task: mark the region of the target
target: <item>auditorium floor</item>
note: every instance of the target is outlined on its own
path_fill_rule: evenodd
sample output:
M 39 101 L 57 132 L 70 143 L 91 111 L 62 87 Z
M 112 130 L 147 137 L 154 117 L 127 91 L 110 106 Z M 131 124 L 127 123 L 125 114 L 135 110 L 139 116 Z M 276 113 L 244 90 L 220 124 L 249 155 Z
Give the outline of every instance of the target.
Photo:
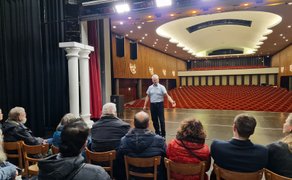
M 240 113 L 248 113 L 255 116 L 257 120 L 257 124 L 256 128 L 255 133 L 251 138 L 252 141 L 259 144 L 266 145 L 283 137 L 282 130 L 283 124 L 285 120 L 289 113 L 264 112 L 254 111 L 245 111 L 223 110 L 212 110 L 190 109 L 165 109 L 166 134 L 166 141 L 168 142 L 175 137 L 177 129 L 180 123 L 184 119 L 194 117 L 200 120 L 204 127 L 207 134 L 207 138 L 206 142 L 209 146 L 211 144 L 213 139 L 229 140 L 232 136 L 232 126 L 233 120 L 236 115 Z M 132 124 L 133 127 L 133 117 L 135 113 L 142 109 L 125 109 L 123 115 L 119 117 Z M 150 123 L 150 129 L 154 130 L 153 129 L 152 123 Z M 149 110 L 146 112 L 150 113 Z

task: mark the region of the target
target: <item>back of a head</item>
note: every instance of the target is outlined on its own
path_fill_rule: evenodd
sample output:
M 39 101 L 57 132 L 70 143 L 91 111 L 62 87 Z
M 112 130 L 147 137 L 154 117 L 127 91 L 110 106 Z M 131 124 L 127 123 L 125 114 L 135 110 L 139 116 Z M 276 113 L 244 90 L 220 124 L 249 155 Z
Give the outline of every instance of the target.
M 116 116 L 117 114 L 116 104 L 112 103 L 107 103 L 103 105 L 102 112 L 102 116 Z
M 25 109 L 22 107 L 16 107 L 12 108 L 9 112 L 8 117 L 9 120 L 18 121 L 19 121 L 19 117 L 22 112 L 25 112 Z
M 77 119 L 75 115 L 71 113 L 68 113 L 64 115 L 61 120 L 57 127 L 57 129 L 60 128 L 60 127 L 65 125 L 72 121 L 75 121 Z
M 141 129 L 145 129 L 148 128 L 149 122 L 149 116 L 146 112 L 142 111 L 141 111 L 137 113 L 136 113 L 134 117 L 134 124 L 135 128 Z
M 79 118 L 72 121 L 65 125 L 61 133 L 61 145 L 59 146 L 60 152 L 63 157 L 71 157 L 79 155 L 87 139 L 89 133 L 89 129 L 85 122 L 80 118 Z
M 257 123 L 256 124 L 256 119 L 252 116 L 248 114 L 240 114 L 235 117 L 234 122 L 235 127 L 237 130 L 237 132 L 240 137 L 248 139 L 250 136 L 251 135 L 253 134 Z
M 205 142 L 206 135 L 202 124 L 199 120 L 193 119 L 189 119 L 182 121 L 180 126 L 177 132 L 176 138 L 179 140 L 187 141 L 202 144 L 206 143 Z

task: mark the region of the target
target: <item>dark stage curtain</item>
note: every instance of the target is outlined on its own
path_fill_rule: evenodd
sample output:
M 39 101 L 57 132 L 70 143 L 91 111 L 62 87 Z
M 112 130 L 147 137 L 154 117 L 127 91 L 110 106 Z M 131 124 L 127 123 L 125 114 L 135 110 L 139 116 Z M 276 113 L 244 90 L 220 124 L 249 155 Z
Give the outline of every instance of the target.
M 7 118 L 8 110 L 16 106 L 21 106 L 26 109 L 28 121 L 26 125 L 32 129 L 35 135 L 41 136 L 45 135 L 46 130 L 55 126 L 63 114 L 68 112 L 68 95 L 67 62 L 63 50 L 58 48 L 59 41 L 63 41 L 63 30 L 61 21 L 62 15 L 63 1 L 55 0 L 1 0 L 0 3 L 0 94 L 0 108 L 2 108 L 5 118 Z
M 97 21 L 89 21 L 88 24 L 88 33 L 89 45 L 93 46 L 94 48 L 94 52 L 92 52 L 91 51 L 89 65 L 90 63 L 90 87 L 91 103 L 91 118 L 94 119 L 99 119 L 101 114 L 102 104 L 101 90 L 100 81 L 100 69 L 98 61 L 98 47 L 97 28 Z

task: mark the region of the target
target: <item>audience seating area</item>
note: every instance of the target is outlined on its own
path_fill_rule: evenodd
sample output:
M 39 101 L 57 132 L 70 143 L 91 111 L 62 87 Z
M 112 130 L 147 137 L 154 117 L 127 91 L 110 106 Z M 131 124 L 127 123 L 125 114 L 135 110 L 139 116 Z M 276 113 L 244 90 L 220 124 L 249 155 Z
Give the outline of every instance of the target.
M 228 110 L 245 110 L 260 111 L 283 112 L 292 112 L 292 93 L 285 89 L 271 86 L 186 86 L 184 87 L 176 88 L 168 92 L 171 97 L 176 101 L 176 108 L 197 109 L 205 109 Z M 127 108 L 142 108 L 144 104 L 144 99 L 139 99 L 130 104 L 129 103 L 124 106 Z M 172 108 L 170 103 L 165 99 L 164 104 L 166 108 Z
M 261 68 L 268 68 L 265 66 L 260 65 L 256 65 L 254 66 L 218 66 L 214 67 L 216 66 L 212 67 L 196 67 L 189 70 L 194 71 L 200 71 L 215 70 L 220 70 L 235 69 L 246 69 Z

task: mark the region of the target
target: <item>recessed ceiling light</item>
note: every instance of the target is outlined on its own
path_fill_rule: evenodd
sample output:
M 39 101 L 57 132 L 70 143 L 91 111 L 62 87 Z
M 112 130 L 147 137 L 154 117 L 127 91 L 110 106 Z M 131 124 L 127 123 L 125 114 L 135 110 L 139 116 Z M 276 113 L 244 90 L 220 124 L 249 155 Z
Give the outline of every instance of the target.
M 139 41 L 142 42 L 142 40 Z
M 166 48 L 165 51 L 167 51 Z
M 113 29 L 116 29 L 116 26 L 113 26 Z
M 250 5 L 248 3 L 244 3 L 243 6 L 245 6 L 245 7 Z
M 152 46 L 155 47 L 155 45 Z
M 140 24 L 144 24 L 144 22 L 143 22 Z
M 152 16 L 150 15 L 148 15 L 148 18 L 152 18 Z
M 280 36 L 283 36 L 283 34 L 280 34 Z
M 115 8 L 118 14 L 119 13 L 129 12 L 130 10 L 129 4 L 125 3 L 121 4 L 119 4 L 115 5 Z
M 156 0 L 155 3 L 156 1 L 156 6 L 159 7 L 171 6 L 172 4 L 172 0 Z
M 287 42 L 288 42 L 288 39 L 284 40 Z
M 154 42 L 154 44 L 157 44 L 157 42 Z
M 122 21 L 118 24 L 123 25 L 125 23 Z
M 194 10 L 190 13 L 195 14 L 198 12 Z
M 129 20 L 133 18 L 129 16 L 128 18 Z
M 285 39 L 285 36 L 283 36 L 283 39 Z
M 292 2 L 289 2 L 288 5 L 292 5 Z
M 158 41 L 158 39 L 155 40 Z
M 174 51 L 174 53 L 177 53 L 177 51 Z
M 142 39 L 145 39 L 145 37 L 142 37 Z
M 133 30 L 130 30 L 130 33 L 133 33 Z
M 223 9 L 220 7 L 219 7 L 215 9 L 218 10 L 218 11 Z
M 276 44 L 278 43 L 274 43 L 274 46 L 278 45 Z
M 173 14 L 170 14 L 171 17 L 175 16 L 175 14 L 171 13 Z
M 168 46 L 168 44 L 165 45 Z
M 143 28 L 141 26 L 137 26 L 138 30 L 139 29 Z
M 147 32 L 146 34 L 145 32 L 145 36 L 148 36 Z
M 291 28 L 291 25 L 288 25 L 288 28 Z
M 126 34 L 127 37 L 130 35 Z

